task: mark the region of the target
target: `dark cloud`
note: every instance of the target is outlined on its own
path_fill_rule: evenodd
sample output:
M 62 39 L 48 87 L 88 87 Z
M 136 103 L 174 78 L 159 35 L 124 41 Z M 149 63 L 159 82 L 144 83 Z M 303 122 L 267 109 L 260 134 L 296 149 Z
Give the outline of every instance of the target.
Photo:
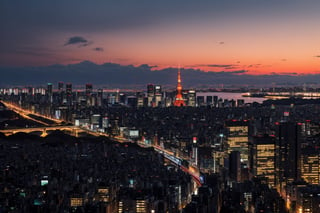
M 225 44 L 225 42 L 221 41 L 218 43 L 221 45 Z
M 217 68 L 221 68 L 227 70 L 231 70 L 240 68 L 239 67 L 239 65 L 229 64 L 197 64 L 190 67 L 206 67 Z
M 238 66 L 235 65 L 235 66 L 226 67 L 225 69 L 228 70 L 238 69 L 240 67 Z
M 79 45 L 79 47 L 83 46 L 87 46 L 91 44 L 93 42 L 90 42 L 86 39 L 84 37 L 78 36 L 73 36 L 75 37 L 70 37 L 66 43 L 65 42 L 64 46 L 69 45 Z
M 159 66 L 155 65 L 142 64 L 138 67 L 140 68 L 147 69 L 151 70 L 152 68 L 156 68 Z
M 315 55 L 317 56 L 313 56 L 319 58 L 320 58 L 320 55 Z
M 101 47 L 95 47 L 97 48 L 93 48 L 93 50 L 99 52 L 103 52 L 105 50 Z
M 198 65 L 201 66 L 213 67 L 220 68 L 229 68 L 235 66 L 231 64 L 204 64 L 202 65 Z
M 229 72 L 227 73 L 238 74 L 243 74 L 249 72 L 246 70 L 238 70 Z
M 247 66 L 249 67 L 247 68 L 257 68 L 263 65 L 261 64 L 252 64 Z
M 281 59 L 281 61 L 285 62 L 286 61 L 288 60 L 286 59 Z
M 139 66 L 127 65 L 128 66 L 112 63 L 108 63 L 100 65 L 88 61 L 84 61 L 76 64 L 47 66 L 39 67 L 0 67 L 0 72 L 3 76 L 0 79 L 0 87 L 3 85 L 41 85 L 49 80 L 54 83 L 62 80 L 76 84 L 80 84 L 84 85 L 89 80 L 96 85 L 108 85 L 112 87 L 122 88 L 125 87 L 129 88 L 138 85 L 145 89 L 145 85 L 151 82 L 155 84 L 172 85 L 176 85 L 176 76 L 177 68 L 172 68 L 160 69 L 155 72 L 151 70 L 152 66 L 145 64 Z M 294 72 L 290 73 L 274 73 L 267 75 L 252 75 L 246 70 L 237 70 L 228 72 L 224 71 L 220 72 L 206 72 L 196 69 L 183 69 L 183 86 L 186 88 L 194 88 L 198 86 L 218 84 L 239 85 L 269 85 L 272 81 L 278 85 L 285 84 L 283 85 L 294 84 L 300 85 L 306 82 L 320 82 L 320 74 L 316 75 L 298 75 Z M 100 78 L 105 75 L 109 78 Z M 80 72 L 75 75 L 75 70 Z

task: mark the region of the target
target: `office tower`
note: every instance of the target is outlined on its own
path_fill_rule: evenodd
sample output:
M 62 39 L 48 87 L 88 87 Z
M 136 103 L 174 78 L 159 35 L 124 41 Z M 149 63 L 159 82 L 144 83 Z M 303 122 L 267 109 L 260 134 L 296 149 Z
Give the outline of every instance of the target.
M 128 104 L 127 101 L 128 103 L 127 99 L 127 95 L 124 93 L 119 93 L 119 98 L 118 103 L 122 104 L 126 104 L 124 105 Z
M 48 83 L 47 86 L 47 97 L 50 103 L 54 102 L 53 101 L 53 87 L 52 83 Z
M 150 108 L 153 104 L 154 98 L 155 89 L 153 84 L 148 84 L 147 87 L 147 91 L 148 105 Z
M 63 91 L 64 83 L 62 82 L 58 82 L 58 91 L 61 92 Z
M 319 192 L 320 190 L 320 186 L 313 185 L 309 185 L 309 186 L 296 187 L 296 201 L 294 201 L 295 206 L 294 210 L 297 210 L 294 212 L 311 213 L 319 213 L 320 211 L 320 204 L 319 206 L 320 200 Z
M 319 178 L 320 172 L 320 153 L 318 149 L 314 146 L 308 146 L 301 149 L 301 174 L 301 178 L 310 184 L 320 184 Z
M 92 84 L 86 84 L 85 86 L 85 90 L 86 96 L 90 96 L 92 93 L 93 88 Z
M 58 82 L 58 91 L 59 93 L 57 99 L 58 103 L 61 104 L 63 103 L 65 93 L 64 95 L 64 83 L 62 82 Z
M 204 96 L 197 96 L 196 98 L 197 106 L 201 106 L 205 105 L 205 100 Z
M 188 106 L 195 107 L 196 105 L 196 91 L 194 90 L 189 90 L 188 93 Z
M 98 89 L 97 94 L 97 106 L 101 107 L 103 104 L 103 89 Z
M 92 105 L 91 98 L 93 88 L 92 84 L 87 84 L 86 83 L 85 88 L 86 102 L 88 106 L 91 106 Z
M 206 96 L 206 105 L 211 106 L 213 103 L 213 96 Z
M 182 92 L 181 77 L 180 68 L 178 71 L 177 87 L 176 95 L 174 103 L 174 106 L 178 106 L 179 107 L 184 106 L 186 105 L 184 100 L 182 96 Z
M 197 141 L 197 137 L 193 137 L 192 142 L 192 160 L 194 161 L 195 165 L 199 166 L 198 165 L 198 148 Z
M 53 91 L 53 87 L 52 83 L 48 83 L 47 86 L 47 93 L 50 97 L 52 95 Z
M 217 107 L 218 105 L 218 96 L 213 96 L 213 103 L 214 107 Z
M 66 93 L 67 95 L 71 95 L 72 93 L 72 84 L 71 83 L 67 83 L 66 86 Z
M 231 151 L 229 155 L 229 177 L 231 181 L 240 182 L 241 180 L 241 165 L 240 152 L 238 151 Z
M 281 122 L 276 124 L 276 184 L 278 190 L 282 191 L 287 184 L 300 179 L 300 139 L 301 141 L 300 134 L 300 125 L 292 122 Z
M 128 96 L 127 99 L 127 105 L 134 108 L 137 107 L 137 97 L 135 96 Z
M 154 106 L 156 107 L 160 105 L 161 105 L 162 99 L 162 90 L 160 85 L 156 85 L 154 88 L 155 95 L 154 100 Z
M 91 114 L 90 121 L 91 124 L 90 129 L 92 130 L 96 130 L 102 127 L 102 118 L 100 114 L 93 114 L 92 116 Z
M 227 144 L 228 142 L 228 151 L 229 155 L 232 151 L 239 151 L 240 153 L 240 157 L 241 163 L 245 165 L 245 167 L 249 167 L 249 156 L 248 135 L 248 121 L 244 120 L 231 120 L 225 122 L 226 127 L 228 131 Z
M 145 98 L 144 93 L 140 92 L 138 92 L 136 93 L 137 101 L 137 107 L 144 107 L 145 105 L 144 104 L 144 100 Z
M 263 177 L 267 179 L 267 182 L 269 186 L 274 187 L 275 185 L 275 136 L 263 135 L 261 136 L 254 136 L 253 139 L 253 147 L 252 164 L 253 174 L 259 177 Z
M 67 105 L 71 105 L 72 103 L 72 85 L 71 83 L 67 83 L 66 86 L 66 99 Z

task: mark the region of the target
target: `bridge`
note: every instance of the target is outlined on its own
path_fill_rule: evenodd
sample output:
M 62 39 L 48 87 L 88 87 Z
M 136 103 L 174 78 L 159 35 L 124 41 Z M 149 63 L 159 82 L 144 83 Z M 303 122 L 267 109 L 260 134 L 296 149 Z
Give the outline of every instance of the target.
M 4 133 L 7 137 L 8 136 L 15 134 L 19 132 L 28 133 L 37 132 L 41 132 L 41 137 L 44 137 L 48 135 L 48 131 L 53 131 L 58 130 L 66 132 L 71 135 L 77 137 L 80 135 L 78 134 L 84 132 L 86 133 L 95 136 L 100 136 L 103 134 L 93 131 L 83 128 L 75 126 L 47 126 L 45 127 L 38 127 L 26 128 L 12 129 L 8 129 L 0 130 L 0 132 Z

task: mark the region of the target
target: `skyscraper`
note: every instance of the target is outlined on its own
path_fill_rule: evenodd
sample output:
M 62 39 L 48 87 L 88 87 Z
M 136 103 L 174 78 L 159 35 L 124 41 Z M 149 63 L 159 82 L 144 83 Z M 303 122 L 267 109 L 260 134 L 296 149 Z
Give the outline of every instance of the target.
M 147 87 L 147 94 L 148 102 L 148 106 L 152 106 L 153 100 L 154 102 L 154 97 L 155 89 L 153 84 L 148 84 Z
M 189 90 L 188 93 L 188 106 L 190 106 L 195 107 L 196 105 L 196 91 L 194 90 Z
M 154 100 L 155 104 L 156 107 L 160 105 L 158 104 L 161 104 L 162 100 L 162 92 L 161 85 L 157 85 L 153 88 L 155 88 L 154 93 L 155 91 L 155 96 Z
M 101 107 L 103 103 L 103 89 L 98 89 L 97 96 L 97 106 Z
M 231 181 L 240 182 L 241 180 L 241 167 L 240 156 L 240 152 L 238 151 L 231 151 L 229 155 L 229 177 Z
M 267 181 L 270 186 L 274 187 L 275 185 L 275 137 L 267 135 L 262 135 L 264 136 L 257 136 L 253 137 L 253 167 L 254 175 L 267 178 Z
M 300 179 L 300 155 L 301 133 L 300 135 L 301 126 L 293 122 L 280 122 L 276 127 L 276 183 L 278 190 L 282 191 L 287 184 Z
M 92 84 L 87 84 L 85 85 L 86 87 L 86 96 L 90 96 L 92 92 L 93 88 Z
M 301 176 L 302 179 L 311 184 L 320 184 L 320 151 L 314 146 L 309 146 L 301 149 Z
M 226 121 L 226 126 L 228 130 L 228 151 L 229 155 L 232 151 L 239 151 L 240 153 L 240 157 L 241 163 L 247 166 L 249 166 L 249 156 L 248 127 L 248 121 L 244 121 L 240 120 L 240 121 L 236 120 L 232 120 L 230 121 Z
M 62 92 L 63 91 L 64 83 L 62 82 L 58 82 L 58 88 L 59 92 Z
M 47 97 L 50 103 L 54 102 L 53 101 L 53 87 L 52 83 L 48 83 L 47 86 Z
M 66 86 L 66 99 L 67 105 L 71 105 L 72 103 L 72 85 L 71 83 L 67 83 Z
M 177 92 L 176 97 L 174 102 L 174 106 L 179 106 L 177 107 L 186 106 L 185 102 L 182 96 L 182 92 L 181 77 L 180 68 L 178 71 L 177 87 Z
M 86 101 L 87 105 L 90 106 L 91 106 L 92 102 L 91 104 L 91 97 L 93 88 L 92 84 L 86 84 L 85 87 Z

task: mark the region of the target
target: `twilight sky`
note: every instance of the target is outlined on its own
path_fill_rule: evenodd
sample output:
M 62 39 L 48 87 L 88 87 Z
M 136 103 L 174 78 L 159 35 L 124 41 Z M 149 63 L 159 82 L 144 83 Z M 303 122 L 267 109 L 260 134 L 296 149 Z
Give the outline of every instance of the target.
M 180 66 L 188 68 L 198 68 L 208 71 L 228 71 L 247 70 L 248 74 L 283 73 L 295 73 L 299 74 L 320 73 L 320 0 L 314 0 L 156 0 L 53 0 L 0 0 L 0 66 L 42 66 L 54 64 L 69 64 L 87 60 L 100 64 L 107 62 L 138 65 L 143 64 L 155 65 L 159 68 Z

